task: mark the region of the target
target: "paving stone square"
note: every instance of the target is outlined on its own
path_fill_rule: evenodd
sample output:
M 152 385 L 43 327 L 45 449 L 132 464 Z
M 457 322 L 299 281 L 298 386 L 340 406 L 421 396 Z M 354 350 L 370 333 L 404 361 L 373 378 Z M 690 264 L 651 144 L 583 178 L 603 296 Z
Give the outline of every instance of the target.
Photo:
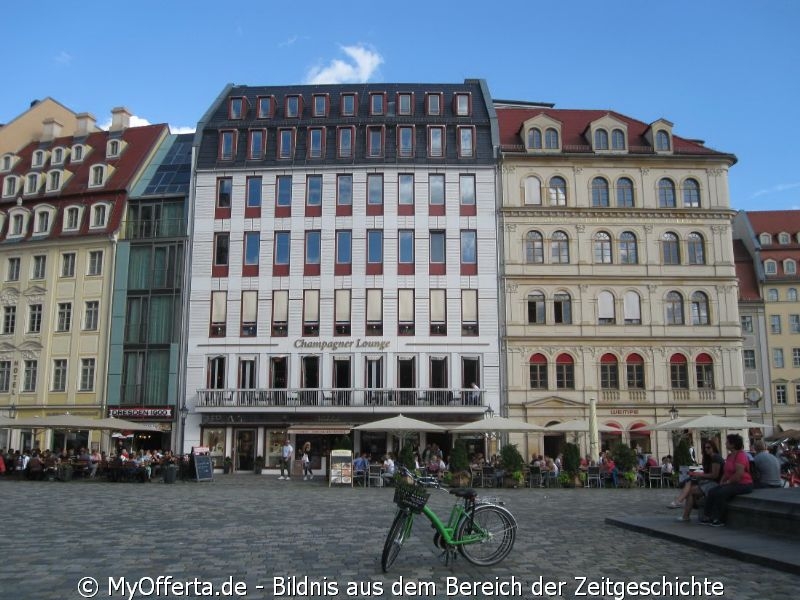
M 723 598 L 739 600 L 794 597 L 800 577 L 606 525 L 606 516 L 626 514 L 665 514 L 674 490 L 642 489 L 509 489 L 484 491 L 501 498 L 517 518 L 519 529 L 513 553 L 496 567 L 475 567 L 461 558 L 447 567 L 432 544 L 433 530 L 423 516 L 416 520 L 413 533 L 388 575 L 381 572 L 380 555 L 394 512 L 392 488 L 329 488 L 322 479 L 279 481 L 275 475 L 217 475 L 213 482 L 146 483 L 108 483 L 103 481 L 33 482 L 0 479 L 0 495 L 5 515 L 0 535 L 5 556 L 0 574 L 0 600 L 70 600 L 84 598 L 193 598 L 197 597 L 284 598 L 495 598 L 503 595 L 482 587 L 462 594 L 461 588 L 447 588 L 448 578 L 457 578 L 458 584 L 520 582 L 521 593 L 504 595 L 511 598 L 615 598 L 613 588 L 577 596 L 578 580 L 627 582 L 706 578 L 722 583 Z M 433 489 L 429 505 L 445 516 L 454 499 Z M 531 584 L 563 582 L 560 593 L 534 595 Z M 166 587 L 163 578 L 182 583 L 198 581 L 194 586 Z M 412 588 L 421 582 L 429 586 L 424 595 Z M 647 595 L 660 598 L 690 597 L 677 595 Z

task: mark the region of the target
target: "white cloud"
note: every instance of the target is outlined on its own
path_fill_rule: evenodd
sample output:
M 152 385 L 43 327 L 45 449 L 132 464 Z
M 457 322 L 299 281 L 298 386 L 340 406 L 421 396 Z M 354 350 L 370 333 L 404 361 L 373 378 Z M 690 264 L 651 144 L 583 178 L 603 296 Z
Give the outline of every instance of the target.
M 793 189 L 800 188 L 800 182 L 794 182 L 792 183 L 778 184 L 770 188 L 760 190 L 751 195 L 751 199 L 757 198 L 763 196 L 782 192 Z
M 131 115 L 130 120 L 129 127 L 136 127 L 150 125 L 150 121 L 144 118 L 135 115 Z M 107 131 L 110 127 L 112 122 L 112 118 L 110 116 L 107 120 L 98 125 L 102 129 Z
M 278 47 L 287 47 L 292 45 L 299 39 L 298 35 L 293 35 L 283 42 L 278 43 Z
M 195 133 L 197 127 L 193 126 L 174 126 L 170 125 L 170 130 L 172 134 L 180 134 Z
M 368 81 L 375 73 L 384 60 L 380 54 L 362 44 L 351 46 L 340 46 L 341 50 L 350 58 L 351 62 L 333 58 L 327 66 L 322 67 L 318 66 L 310 69 L 306 77 L 305 83 L 310 84 L 362 83 Z
M 73 60 L 73 56 L 66 51 L 62 50 L 58 55 L 54 57 L 55 62 L 64 65 L 68 66 Z

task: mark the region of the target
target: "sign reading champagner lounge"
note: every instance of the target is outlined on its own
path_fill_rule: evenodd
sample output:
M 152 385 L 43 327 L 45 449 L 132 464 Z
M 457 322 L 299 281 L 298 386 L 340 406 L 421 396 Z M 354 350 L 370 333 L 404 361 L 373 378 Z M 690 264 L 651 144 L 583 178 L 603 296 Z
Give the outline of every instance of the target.
M 365 350 L 386 350 L 392 343 L 381 339 L 364 339 L 360 338 L 352 339 L 318 340 L 312 340 L 305 338 L 300 338 L 295 340 L 293 344 L 295 348 L 302 349 L 309 349 L 328 350 L 334 352 L 344 350 L 358 349 Z

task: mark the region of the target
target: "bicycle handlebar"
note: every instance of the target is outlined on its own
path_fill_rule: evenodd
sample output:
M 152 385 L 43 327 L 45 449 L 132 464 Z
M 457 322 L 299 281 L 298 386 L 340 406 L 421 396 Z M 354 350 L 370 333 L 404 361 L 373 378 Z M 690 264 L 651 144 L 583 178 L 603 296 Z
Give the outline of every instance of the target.
M 424 485 L 426 487 L 432 487 L 439 490 L 447 493 L 447 490 L 442 489 L 439 480 L 435 478 L 429 478 L 423 482 L 421 477 L 412 472 L 406 467 L 401 465 L 398 470 L 401 475 L 409 477 L 416 483 L 420 485 Z

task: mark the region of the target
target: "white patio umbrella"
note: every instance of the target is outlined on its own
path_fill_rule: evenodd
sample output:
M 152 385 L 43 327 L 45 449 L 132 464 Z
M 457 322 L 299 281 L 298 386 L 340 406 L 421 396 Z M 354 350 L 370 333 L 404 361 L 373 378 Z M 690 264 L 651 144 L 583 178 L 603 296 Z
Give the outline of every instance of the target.
M 652 428 L 653 430 L 693 429 L 747 429 L 755 427 L 764 427 L 764 423 L 752 422 L 743 418 L 714 415 L 709 413 L 705 415 L 694 417 L 688 417 L 677 419 L 663 423 Z
M 400 447 L 402 448 L 403 442 L 405 437 L 408 433 L 424 431 L 442 432 L 447 430 L 445 428 L 435 424 L 403 416 L 404 415 L 400 414 L 395 417 L 388 418 L 363 424 L 353 428 L 354 430 L 369 431 L 383 431 L 396 433 L 400 439 Z
M 495 415 L 486 418 L 461 425 L 450 430 L 452 432 L 519 432 L 523 433 L 547 431 L 545 427 L 521 421 Z
M 589 449 L 590 455 L 593 459 L 599 455 L 600 444 L 599 441 L 599 427 L 597 419 L 597 400 L 593 397 L 590 401 L 589 424 Z

